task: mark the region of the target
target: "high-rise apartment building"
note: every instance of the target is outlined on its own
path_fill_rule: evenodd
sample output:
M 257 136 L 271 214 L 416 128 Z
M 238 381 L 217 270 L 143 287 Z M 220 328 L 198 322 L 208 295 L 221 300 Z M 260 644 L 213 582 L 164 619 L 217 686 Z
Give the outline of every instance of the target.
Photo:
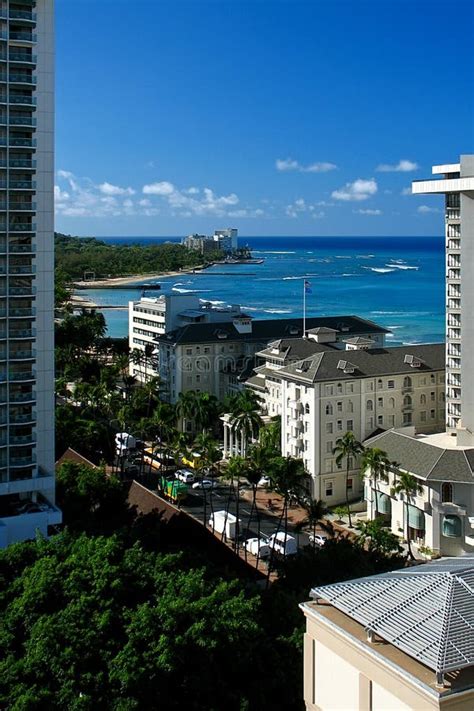
M 433 166 L 432 173 L 442 178 L 412 182 L 412 194 L 445 194 L 446 279 L 446 426 L 448 432 L 456 432 L 460 443 L 474 445 L 474 320 L 472 316 L 474 312 L 474 155 L 461 155 L 459 163 Z
M 54 353 L 53 310 L 54 280 L 53 191 L 54 87 L 53 0 L 1 0 L 0 5 L 0 546 L 34 537 L 37 530 L 47 535 L 49 526 L 61 523 L 61 513 L 54 505 Z

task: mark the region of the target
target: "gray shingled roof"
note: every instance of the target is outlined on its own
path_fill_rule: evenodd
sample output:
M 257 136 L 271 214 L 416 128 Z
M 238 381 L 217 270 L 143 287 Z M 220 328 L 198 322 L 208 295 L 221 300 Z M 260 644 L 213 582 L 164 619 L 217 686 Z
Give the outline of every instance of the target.
M 468 667 L 474 665 L 474 558 L 458 558 L 434 562 L 416 567 L 314 588 L 312 592 L 312 597 L 324 599 L 374 633 L 439 674 Z
M 187 344 L 219 341 L 218 332 L 227 334 L 227 341 L 268 342 L 273 339 L 289 337 L 297 338 L 302 336 L 303 322 L 301 318 L 252 320 L 252 333 L 239 333 L 232 322 L 204 323 L 190 324 L 163 335 L 157 336 L 156 341 L 177 344 Z M 368 333 L 381 334 L 390 332 L 387 329 L 371 321 L 353 315 L 329 317 L 312 317 L 306 319 L 306 329 L 317 327 L 330 327 L 341 331 L 350 336 L 351 334 Z
M 406 346 L 360 350 L 343 351 L 339 350 L 328 350 L 306 358 L 302 361 L 289 365 L 279 370 L 279 376 L 283 378 L 300 380 L 310 382 L 333 380 L 344 380 L 364 377 L 401 374 L 414 374 L 422 372 L 441 371 L 445 369 L 445 344 L 430 344 L 428 345 Z M 405 360 L 405 355 L 414 355 L 422 361 L 421 367 L 413 368 Z M 347 359 L 356 367 L 353 373 L 346 372 L 338 365 L 342 359 Z
M 256 354 L 260 357 L 265 358 L 272 358 L 277 360 L 281 360 L 282 363 L 287 361 L 296 362 L 313 354 L 328 350 L 334 350 L 335 346 L 331 344 L 320 344 L 311 339 L 295 338 L 287 338 L 270 342 L 266 348 Z M 278 349 L 278 353 L 273 352 L 274 349 Z
M 413 437 L 395 430 L 389 430 L 366 440 L 364 444 L 368 446 L 376 446 L 386 452 L 389 459 L 397 463 L 398 467 L 415 475 L 425 480 L 447 482 L 474 483 L 474 449 L 446 449 L 430 443 L 422 438 Z

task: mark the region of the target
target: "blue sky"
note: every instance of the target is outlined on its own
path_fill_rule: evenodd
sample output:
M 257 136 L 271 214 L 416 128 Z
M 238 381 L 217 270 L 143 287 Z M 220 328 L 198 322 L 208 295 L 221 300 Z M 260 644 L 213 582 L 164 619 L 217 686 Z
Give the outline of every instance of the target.
M 430 176 L 432 163 L 455 162 L 460 153 L 474 152 L 474 121 L 473 6 L 470 0 L 353 0 L 251 0 L 57 0 L 56 229 L 77 235 L 177 235 L 234 225 L 242 235 L 433 235 L 442 233 L 443 210 L 440 197 L 403 195 L 412 180 Z

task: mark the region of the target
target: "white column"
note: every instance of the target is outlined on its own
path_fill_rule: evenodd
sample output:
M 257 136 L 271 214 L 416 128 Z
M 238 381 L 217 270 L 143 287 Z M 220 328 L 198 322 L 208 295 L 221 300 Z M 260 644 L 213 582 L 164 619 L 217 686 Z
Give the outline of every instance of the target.
M 223 457 L 226 458 L 228 457 L 228 425 L 225 421 L 224 424 L 224 444 Z
M 234 456 L 234 434 L 232 428 L 229 428 L 230 442 L 230 457 Z

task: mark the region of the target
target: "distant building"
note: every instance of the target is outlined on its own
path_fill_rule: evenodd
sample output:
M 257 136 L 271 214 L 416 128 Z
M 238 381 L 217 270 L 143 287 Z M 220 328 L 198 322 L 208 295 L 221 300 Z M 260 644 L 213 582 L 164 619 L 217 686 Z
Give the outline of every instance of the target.
M 322 500 L 330 506 L 346 501 L 345 464 L 338 466 L 333 451 L 338 439 L 350 430 L 361 442 L 378 430 L 412 425 L 419 433 L 439 432 L 444 423 L 444 344 L 366 349 L 367 343 L 383 342 L 384 329 L 359 318 L 359 335 L 354 334 L 355 324 L 351 323 L 350 337 L 328 327 L 312 329 L 307 333 L 320 340 L 304 339 L 284 339 L 272 343 L 256 355 L 265 361 L 247 381 L 246 385 L 259 393 L 265 404 L 265 413 L 271 416 L 281 415 L 282 453 L 302 459 L 311 478 L 313 498 Z M 350 462 L 350 473 L 348 481 L 349 497 L 355 500 L 364 493 L 359 461 Z
M 182 239 L 182 244 L 189 249 L 198 251 L 204 255 L 214 252 L 219 251 L 225 254 L 230 254 L 238 248 L 238 230 L 235 228 L 227 228 L 220 230 L 216 230 L 213 236 L 194 234 L 188 236 Z
M 471 557 L 434 562 L 425 565 L 315 588 L 310 592 L 315 601 L 303 603 L 301 607 L 306 617 L 306 632 L 304 642 L 304 695 L 307 711 L 438 711 L 442 710 L 471 711 L 474 707 L 474 612 L 473 595 L 474 561 Z
M 241 311 L 238 305 L 219 307 L 214 304 L 202 300 L 195 294 L 162 294 L 158 297 L 142 297 L 139 301 L 129 301 L 129 348 L 134 352 L 143 354 L 143 358 L 132 360 L 130 367 L 130 374 L 144 381 L 159 374 L 159 349 L 156 339 L 160 336 L 190 324 L 207 323 L 219 323 L 240 315 Z
M 235 228 L 226 228 L 224 229 L 216 230 L 214 233 L 214 239 L 218 239 L 222 243 L 224 251 L 235 252 L 238 248 L 238 230 Z

